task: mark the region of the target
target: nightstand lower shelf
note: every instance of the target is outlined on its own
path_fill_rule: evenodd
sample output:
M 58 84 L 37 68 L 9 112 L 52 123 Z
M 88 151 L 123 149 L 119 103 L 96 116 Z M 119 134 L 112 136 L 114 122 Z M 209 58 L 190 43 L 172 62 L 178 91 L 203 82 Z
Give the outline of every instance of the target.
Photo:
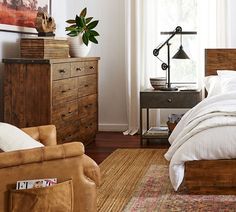
M 147 132 L 146 132 L 142 134 L 142 139 L 168 139 L 169 135 L 162 135 L 150 134 Z
M 144 110 L 146 111 L 146 129 L 149 129 L 149 109 L 175 108 L 176 109 L 191 108 L 193 107 L 200 102 L 202 98 L 201 91 L 202 90 L 190 91 L 160 91 L 151 89 L 147 89 L 145 90 L 140 92 L 140 131 L 144 133 L 140 134 L 140 145 L 143 146 L 143 141 L 147 139 L 147 144 L 149 139 L 164 139 L 168 141 L 168 139 L 169 135 L 159 135 L 153 134 L 151 135 L 147 132 L 149 131 L 143 132 L 143 109 Z

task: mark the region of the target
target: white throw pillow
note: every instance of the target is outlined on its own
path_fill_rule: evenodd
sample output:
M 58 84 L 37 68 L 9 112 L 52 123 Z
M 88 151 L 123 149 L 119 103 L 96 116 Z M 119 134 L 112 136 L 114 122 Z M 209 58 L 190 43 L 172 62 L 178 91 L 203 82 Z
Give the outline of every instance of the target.
M 11 151 L 26 149 L 29 149 L 39 147 L 43 147 L 44 145 L 39 142 L 35 140 L 18 128 L 12 125 L 5 123 L 0 122 L 0 149 L 1 149 L 6 152 Z
M 218 70 L 217 73 L 218 74 L 220 78 L 221 86 L 222 93 L 228 93 L 226 92 L 236 91 L 236 71 L 230 70 Z
M 236 76 L 236 71 L 234 70 L 217 70 L 217 74 L 221 77 L 222 76 L 228 77 L 232 77 Z
M 221 84 L 220 77 L 216 75 L 211 75 L 204 78 L 204 85 L 208 93 L 208 97 L 214 96 L 220 94 L 221 92 Z

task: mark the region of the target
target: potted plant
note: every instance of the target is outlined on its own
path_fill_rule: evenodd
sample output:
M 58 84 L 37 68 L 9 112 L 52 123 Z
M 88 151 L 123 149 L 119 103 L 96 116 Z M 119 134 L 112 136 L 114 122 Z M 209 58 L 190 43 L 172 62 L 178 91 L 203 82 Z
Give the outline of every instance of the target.
M 93 17 L 86 17 L 87 13 L 87 8 L 85 8 L 81 11 L 80 16 L 76 15 L 75 19 L 70 19 L 66 21 L 71 26 L 66 27 L 66 31 L 70 32 L 66 35 L 70 36 L 68 38 L 70 52 L 70 56 L 73 57 L 85 57 L 89 53 L 91 46 L 91 42 L 98 44 L 96 37 L 100 34 L 96 31 L 94 29 L 97 25 L 99 21 L 97 20 L 92 21 Z

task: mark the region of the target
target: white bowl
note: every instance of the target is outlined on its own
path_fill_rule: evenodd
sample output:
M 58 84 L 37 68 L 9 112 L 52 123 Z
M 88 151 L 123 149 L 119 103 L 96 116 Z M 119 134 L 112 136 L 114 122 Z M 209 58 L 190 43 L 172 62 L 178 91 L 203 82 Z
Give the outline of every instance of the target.
M 166 82 L 167 82 L 166 78 L 162 77 L 158 77 L 156 78 L 150 78 L 150 82 L 152 86 L 155 90 L 158 90 L 166 87 Z

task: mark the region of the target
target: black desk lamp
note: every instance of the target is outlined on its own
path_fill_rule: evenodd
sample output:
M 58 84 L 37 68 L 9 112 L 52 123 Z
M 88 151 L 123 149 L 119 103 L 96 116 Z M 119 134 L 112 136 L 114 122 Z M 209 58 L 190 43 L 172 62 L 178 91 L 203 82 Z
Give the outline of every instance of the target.
M 160 49 L 166 45 L 167 45 L 167 63 L 162 63 L 161 67 L 163 70 L 167 70 L 167 87 L 163 88 L 161 88 L 161 90 L 168 91 L 174 91 L 179 89 L 176 87 L 171 87 L 170 78 L 170 45 L 172 45 L 168 42 L 177 34 L 180 34 L 181 36 L 181 43 L 180 47 L 178 51 L 173 57 L 173 59 L 189 59 L 188 55 L 187 55 L 183 49 L 182 42 L 182 35 L 185 34 L 196 34 L 196 32 L 184 31 L 181 30 L 183 29 L 179 26 L 177 26 L 175 30 L 171 32 L 161 32 L 161 34 L 171 34 L 169 38 L 163 43 L 153 50 L 153 55 L 157 57 L 160 60 L 158 57 Z

